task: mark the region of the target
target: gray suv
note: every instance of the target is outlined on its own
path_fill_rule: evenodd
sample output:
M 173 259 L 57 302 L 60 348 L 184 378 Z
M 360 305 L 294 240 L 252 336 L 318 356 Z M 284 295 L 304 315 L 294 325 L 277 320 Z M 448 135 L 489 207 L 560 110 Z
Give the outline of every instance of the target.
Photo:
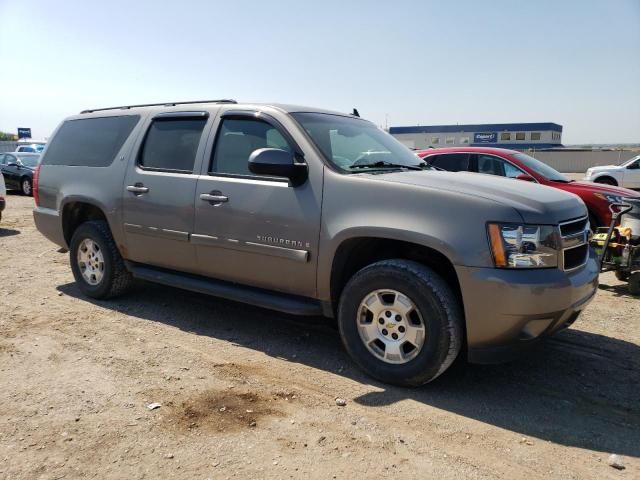
M 47 238 L 69 250 L 71 267 L 79 289 L 87 296 L 105 299 L 124 293 L 135 277 L 289 313 L 335 317 L 347 352 L 369 375 L 388 383 L 415 386 L 431 381 L 447 369 L 462 350 L 471 362 L 500 362 L 573 322 L 597 292 L 598 262 L 587 244 L 588 222 L 587 209 L 578 197 L 553 188 L 486 175 L 435 171 L 384 131 L 356 116 L 298 106 L 247 104 L 223 100 L 130 106 L 85 111 L 64 121 L 53 135 L 34 178 L 35 225 Z

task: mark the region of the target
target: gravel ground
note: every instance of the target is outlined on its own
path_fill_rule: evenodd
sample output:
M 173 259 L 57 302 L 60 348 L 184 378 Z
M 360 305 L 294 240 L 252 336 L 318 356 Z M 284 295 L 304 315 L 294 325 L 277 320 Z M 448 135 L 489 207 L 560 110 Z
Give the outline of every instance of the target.
M 602 275 L 598 296 L 572 328 L 556 336 L 521 361 L 499 366 L 471 366 L 460 363 L 433 383 L 418 389 L 402 389 L 375 383 L 358 371 L 343 351 L 334 324 L 321 318 L 298 318 L 151 284 L 140 283 L 130 295 L 114 301 L 93 301 L 81 296 L 74 284 L 66 256 L 36 232 L 31 215 L 32 199 L 10 194 L 0 228 L 0 406 L 0 479 L 262 478 L 417 478 L 458 479 L 640 478 L 640 305 L 611 274 Z M 620 471 L 607 464 L 610 453 L 619 454 L 626 468 Z M 346 406 L 337 406 L 336 397 L 346 400 Z M 151 410 L 147 406 L 155 401 L 162 406 Z

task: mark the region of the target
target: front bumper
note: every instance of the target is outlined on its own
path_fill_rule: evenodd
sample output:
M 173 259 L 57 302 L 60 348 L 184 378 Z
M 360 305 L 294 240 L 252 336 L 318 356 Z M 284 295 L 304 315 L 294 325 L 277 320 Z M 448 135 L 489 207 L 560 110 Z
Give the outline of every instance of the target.
M 571 325 L 594 297 L 597 290 L 599 269 L 595 253 L 591 250 L 588 262 L 581 268 L 567 273 L 558 269 L 524 270 L 513 270 L 489 268 L 456 267 L 464 302 L 467 336 L 468 360 L 473 363 L 497 363 L 510 360 L 535 344 L 539 339 L 552 334 Z

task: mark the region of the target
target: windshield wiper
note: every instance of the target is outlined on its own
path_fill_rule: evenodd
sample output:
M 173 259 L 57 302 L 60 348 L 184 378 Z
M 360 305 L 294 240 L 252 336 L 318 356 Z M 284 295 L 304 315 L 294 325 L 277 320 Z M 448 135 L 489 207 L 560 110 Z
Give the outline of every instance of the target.
M 423 166 L 429 166 L 425 163 L 417 165 L 408 165 L 398 164 L 390 162 L 384 161 L 378 161 L 373 163 L 361 164 L 353 165 L 349 167 L 350 169 L 367 168 L 378 168 L 382 167 L 397 168 L 404 168 L 412 170 L 417 170 L 419 171 L 423 170 Z

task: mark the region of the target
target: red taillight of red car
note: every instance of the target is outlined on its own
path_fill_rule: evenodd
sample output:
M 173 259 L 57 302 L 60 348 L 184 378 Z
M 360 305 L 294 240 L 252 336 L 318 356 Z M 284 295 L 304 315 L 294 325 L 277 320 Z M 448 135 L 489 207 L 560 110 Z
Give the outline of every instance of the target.
M 32 191 L 34 199 L 36 206 L 39 206 L 39 179 L 40 165 L 37 165 L 33 173 L 32 186 Z

